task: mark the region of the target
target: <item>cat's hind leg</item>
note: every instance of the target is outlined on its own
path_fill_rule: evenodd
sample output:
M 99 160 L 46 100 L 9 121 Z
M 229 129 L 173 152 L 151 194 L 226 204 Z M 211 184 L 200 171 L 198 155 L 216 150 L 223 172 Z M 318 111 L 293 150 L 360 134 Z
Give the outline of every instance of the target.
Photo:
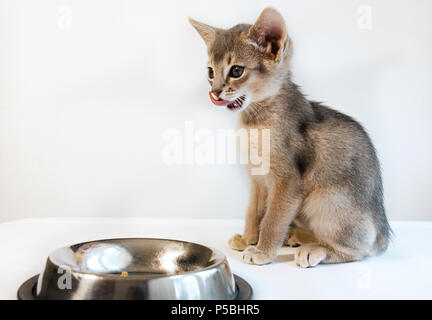
M 362 259 L 364 255 L 360 253 L 356 254 L 351 254 L 339 252 L 334 251 L 334 249 L 324 244 L 316 243 L 309 243 L 299 247 L 295 255 L 295 261 L 298 266 L 304 268 L 313 267 L 321 263 L 340 263 L 354 261 Z
M 290 228 L 284 243 L 285 246 L 293 247 L 297 247 L 302 245 L 304 244 L 313 243 L 317 241 L 317 240 L 311 232 L 305 229 L 294 225 L 290 227 Z
M 313 267 L 320 263 L 339 263 L 359 260 L 365 257 L 373 255 L 377 253 L 374 248 L 375 243 L 377 239 L 377 231 L 375 226 L 373 217 L 374 213 L 369 211 L 365 208 L 361 209 L 357 205 L 352 202 L 352 198 L 341 190 L 335 189 L 321 189 L 311 193 L 305 200 L 301 210 L 301 214 L 308 223 L 308 227 L 313 233 L 317 240 L 316 242 L 303 245 L 298 248 L 295 257 L 295 263 L 301 267 Z

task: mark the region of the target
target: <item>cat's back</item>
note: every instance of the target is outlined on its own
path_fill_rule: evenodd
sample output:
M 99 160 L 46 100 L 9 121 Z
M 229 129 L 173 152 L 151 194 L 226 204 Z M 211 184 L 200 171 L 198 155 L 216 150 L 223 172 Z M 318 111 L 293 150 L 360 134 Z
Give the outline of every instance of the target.
M 311 174 L 312 181 L 317 185 L 314 186 L 333 184 L 346 187 L 359 193 L 353 197 L 377 194 L 381 194 L 382 184 L 379 162 L 373 145 L 368 135 L 364 129 L 359 123 L 349 116 L 316 102 L 311 102 L 313 113 L 315 118 L 313 123 L 307 131 L 307 135 L 313 145 L 314 159 Z M 378 202 L 382 202 L 380 198 Z
M 311 101 L 310 104 L 312 108 L 314 120 L 309 131 L 310 136 L 318 142 L 314 146 L 322 145 L 330 150 L 330 152 L 337 151 L 343 152 L 346 154 L 360 154 L 369 155 L 375 158 L 375 151 L 372 143 L 367 133 L 360 123 L 355 120 L 351 117 L 329 107 L 325 106 L 318 102 Z

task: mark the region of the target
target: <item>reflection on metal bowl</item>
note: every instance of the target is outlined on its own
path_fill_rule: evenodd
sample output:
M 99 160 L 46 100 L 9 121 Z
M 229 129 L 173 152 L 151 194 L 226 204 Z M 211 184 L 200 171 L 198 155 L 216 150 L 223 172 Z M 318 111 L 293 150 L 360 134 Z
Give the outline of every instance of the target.
M 249 298 L 251 294 L 250 286 L 242 279 L 234 276 L 231 271 L 226 258 L 220 251 L 198 244 L 182 241 L 162 239 L 140 238 L 129 238 L 125 239 L 109 239 L 82 243 L 58 249 L 49 255 L 44 271 L 40 275 L 35 286 L 35 278 L 29 280 L 22 285 L 17 296 L 22 299 L 34 298 L 39 299 L 171 299 L 177 300 L 198 299 L 225 299 L 229 300 Z

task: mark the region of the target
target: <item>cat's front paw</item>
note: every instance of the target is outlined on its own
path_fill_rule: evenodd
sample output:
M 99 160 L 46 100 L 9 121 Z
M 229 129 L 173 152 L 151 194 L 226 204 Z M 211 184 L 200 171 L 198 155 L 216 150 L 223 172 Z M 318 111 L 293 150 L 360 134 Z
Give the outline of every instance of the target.
M 255 239 L 250 239 L 243 236 L 239 234 L 235 234 L 232 238 L 229 239 L 228 243 L 230 247 L 234 250 L 241 251 L 245 250 L 249 245 L 254 244 L 257 242 L 253 240 Z
M 271 262 L 275 259 L 276 255 L 277 254 L 267 252 L 259 249 L 257 247 L 253 246 L 249 246 L 243 253 L 242 257 L 244 262 L 251 264 L 261 265 L 266 264 Z

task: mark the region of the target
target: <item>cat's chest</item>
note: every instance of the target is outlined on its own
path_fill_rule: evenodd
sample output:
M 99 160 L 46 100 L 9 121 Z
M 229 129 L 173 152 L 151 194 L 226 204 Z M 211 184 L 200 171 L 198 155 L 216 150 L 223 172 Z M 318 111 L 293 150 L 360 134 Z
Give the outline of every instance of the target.
M 240 120 L 237 129 L 239 139 L 237 145 L 239 152 L 240 160 L 241 164 L 244 164 L 248 170 L 249 174 L 254 175 L 267 175 L 271 169 L 272 155 L 274 152 L 275 141 L 274 132 L 274 128 L 272 128 L 267 124 L 259 123 L 261 124 L 247 124 Z
M 273 149 L 279 145 L 280 139 L 280 131 L 277 124 L 269 122 L 255 123 L 246 123 L 240 119 L 237 125 L 237 130 L 239 137 L 243 136 L 239 133 L 247 134 L 249 147 L 252 148 L 258 148 L 261 152 L 261 149 L 266 148 Z M 270 145 L 265 145 L 268 143 Z

